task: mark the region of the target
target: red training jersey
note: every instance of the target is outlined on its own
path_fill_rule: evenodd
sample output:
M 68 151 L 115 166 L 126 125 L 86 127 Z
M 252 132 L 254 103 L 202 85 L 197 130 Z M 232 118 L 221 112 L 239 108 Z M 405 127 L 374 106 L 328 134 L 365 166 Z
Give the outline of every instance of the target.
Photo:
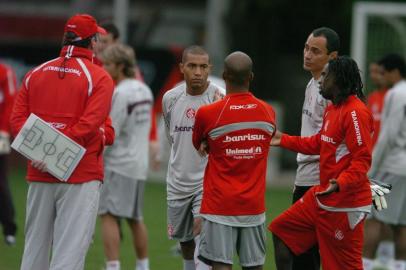
M 311 155 L 320 154 L 320 184 L 312 188 L 313 192 L 323 191 L 327 188 L 331 179 L 336 179 L 339 186 L 339 191 L 326 196 L 318 197 L 319 202 L 326 206 L 334 208 L 348 208 L 355 209 L 371 205 L 371 194 L 369 182 L 367 175 L 371 162 L 371 135 L 373 131 L 373 121 L 372 116 L 369 110 L 363 102 L 355 96 L 350 96 L 342 103 L 338 105 L 329 105 L 325 110 L 322 127 L 319 133 L 310 137 L 290 136 L 283 134 L 281 141 L 281 146 L 290 150 Z
M 367 101 L 367 105 L 370 110 L 371 110 L 374 122 L 374 132 L 372 138 L 372 146 L 374 146 L 378 138 L 380 130 L 381 120 L 381 114 L 383 110 L 384 100 L 386 94 L 388 90 L 389 89 L 385 89 L 381 90 L 377 90 L 373 92 L 368 96 Z
M 74 46 L 64 46 L 59 57 L 49 61 L 35 68 L 26 75 L 15 102 L 10 120 L 13 134 L 18 133 L 31 113 L 35 114 L 87 149 L 85 154 L 68 180 L 68 183 L 79 183 L 103 179 L 103 161 L 102 157 L 105 139 L 105 135 L 101 129 L 106 122 L 110 109 L 114 84 L 111 78 L 104 69 L 92 63 L 92 51 L 87 49 Z M 61 182 L 48 173 L 43 173 L 35 169 L 29 163 L 27 175 L 27 180 L 42 182 Z
M 0 131 L 10 133 L 10 129 L 9 120 L 11 113 L 15 96 L 17 92 L 16 89 L 16 77 L 14 71 L 9 66 L 4 64 L 0 64 Z
M 203 196 L 201 210 L 201 214 L 209 214 L 230 216 L 249 215 L 257 215 L 265 212 L 265 193 L 267 160 L 270 141 L 275 131 L 275 113 L 271 106 L 256 98 L 250 92 L 245 93 L 229 94 L 222 100 L 200 108 L 196 115 L 193 133 L 193 146 L 198 149 L 202 141 L 207 141 L 209 149 L 208 163 L 205 170 L 203 185 Z

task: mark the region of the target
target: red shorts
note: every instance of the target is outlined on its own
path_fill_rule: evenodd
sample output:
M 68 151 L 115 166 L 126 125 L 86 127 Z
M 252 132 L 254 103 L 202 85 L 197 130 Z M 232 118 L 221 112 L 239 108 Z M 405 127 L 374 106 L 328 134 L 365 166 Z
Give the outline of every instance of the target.
M 320 252 L 322 267 L 327 270 L 362 270 L 363 225 L 365 220 L 363 218 L 352 230 L 349 223 L 349 217 L 347 212 L 333 212 L 324 210 L 319 207 L 315 198 L 314 191 L 312 187 L 306 194 L 287 210 L 272 221 L 268 228 L 274 234 L 280 238 L 290 249 L 296 255 L 303 253 L 313 246 L 318 245 Z

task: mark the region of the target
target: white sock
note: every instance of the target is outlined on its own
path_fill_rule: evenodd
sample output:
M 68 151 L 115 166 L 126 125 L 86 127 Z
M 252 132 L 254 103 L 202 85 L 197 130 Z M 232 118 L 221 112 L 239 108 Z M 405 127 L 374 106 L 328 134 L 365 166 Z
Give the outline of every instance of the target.
M 183 264 L 184 264 L 183 270 L 196 270 L 195 265 L 195 261 L 193 260 L 183 260 Z
M 135 270 L 149 270 L 149 259 L 147 258 L 143 258 L 145 259 L 137 259 Z
M 199 252 L 200 239 L 200 235 L 197 235 L 194 240 L 195 240 L 195 246 L 194 256 L 195 266 L 196 270 L 208 270 L 212 269 L 211 267 L 207 265 L 198 258 Z
M 395 250 L 394 247 L 394 243 L 391 241 L 381 241 L 379 245 L 376 254 L 377 260 L 383 265 L 387 265 L 391 259 L 394 259 L 394 254 Z
M 393 266 L 393 270 L 406 270 L 406 261 L 404 260 L 395 260 Z
M 372 259 L 364 258 L 364 257 L 362 258 L 363 266 L 364 270 L 373 270 L 374 265 L 374 261 Z
M 107 261 L 106 264 L 106 270 L 120 270 L 120 261 L 116 260 L 112 261 Z

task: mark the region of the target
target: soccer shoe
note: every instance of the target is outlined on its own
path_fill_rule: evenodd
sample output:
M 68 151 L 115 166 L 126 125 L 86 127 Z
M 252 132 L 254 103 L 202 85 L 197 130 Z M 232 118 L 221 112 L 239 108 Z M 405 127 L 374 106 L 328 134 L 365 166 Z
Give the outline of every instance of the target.
M 11 235 L 6 235 L 5 238 L 5 243 L 9 246 L 14 246 L 16 244 L 16 240 L 15 236 Z

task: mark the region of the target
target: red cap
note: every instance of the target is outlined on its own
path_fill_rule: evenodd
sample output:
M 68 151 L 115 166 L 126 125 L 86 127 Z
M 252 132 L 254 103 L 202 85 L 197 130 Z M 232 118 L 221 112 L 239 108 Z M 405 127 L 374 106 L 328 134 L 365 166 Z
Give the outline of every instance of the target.
M 85 39 L 96 34 L 97 33 L 103 34 L 107 34 L 106 30 L 101 27 L 97 25 L 95 18 L 87 14 L 77 14 L 73 16 L 66 22 L 64 32 L 71 32 L 75 33 L 78 37 L 75 41 L 79 41 L 80 40 Z

